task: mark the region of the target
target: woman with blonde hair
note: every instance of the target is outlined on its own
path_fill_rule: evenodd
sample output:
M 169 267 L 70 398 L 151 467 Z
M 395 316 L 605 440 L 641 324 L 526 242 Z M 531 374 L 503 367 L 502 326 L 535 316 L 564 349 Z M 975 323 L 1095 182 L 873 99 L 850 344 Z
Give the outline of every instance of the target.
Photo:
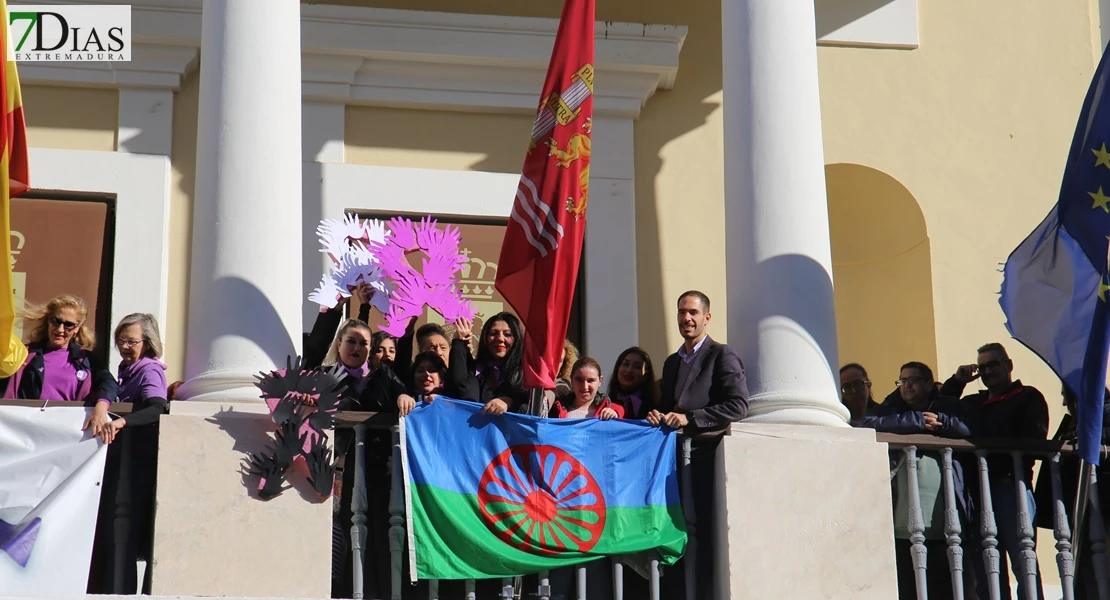
M 96 407 L 81 430 L 89 430 L 105 443 L 110 442 L 114 434 L 107 408 L 117 398 L 118 384 L 110 373 L 91 353 L 95 345 L 95 334 L 87 323 L 88 311 L 85 302 L 80 297 L 64 294 L 55 297 L 42 306 L 31 306 L 24 311 L 22 319 L 27 338 L 28 357 L 21 368 L 6 381 L 4 398 L 13 399 L 54 400 L 79 402 Z

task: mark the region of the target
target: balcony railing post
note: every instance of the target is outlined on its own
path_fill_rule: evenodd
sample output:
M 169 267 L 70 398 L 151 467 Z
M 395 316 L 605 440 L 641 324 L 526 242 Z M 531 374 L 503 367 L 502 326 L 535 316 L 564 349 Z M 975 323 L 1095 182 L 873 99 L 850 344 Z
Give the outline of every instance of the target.
M 1074 600 L 1074 565 L 1070 540 L 1071 532 L 1063 499 L 1062 486 L 1060 474 L 1060 462 L 1061 456 L 1058 451 L 1050 457 L 1050 479 L 1053 502 L 1053 531 L 1056 542 L 1058 568 L 1060 576 L 1063 596 L 1063 600 Z
M 613 600 L 623 600 L 623 565 L 615 558 L 611 559 L 612 563 L 613 589 Z
M 1017 529 L 1021 560 L 1020 568 L 1022 575 L 1024 589 L 1031 590 L 1037 590 L 1037 561 L 1033 539 L 1034 531 L 1029 508 L 1027 483 L 1024 478 L 1024 454 L 1020 451 L 1015 451 L 1011 453 L 1013 461 L 1015 491 L 1017 495 Z
M 468 579 L 464 581 L 465 593 L 465 600 L 476 600 L 476 583 L 474 579 Z
M 360 424 L 355 427 L 355 450 L 354 481 L 351 500 L 352 520 L 351 534 L 353 598 L 359 600 L 364 598 L 364 568 L 365 544 L 368 532 L 366 512 L 368 508 L 368 504 L 365 473 L 366 425 Z
M 1101 512 L 1098 485 L 1098 479 L 1097 468 L 1090 469 L 1088 496 L 1089 500 L 1089 534 L 1091 538 L 1091 557 L 1098 588 L 1098 595 L 1101 600 L 1110 600 L 1110 566 L 1107 561 L 1106 550 L 1106 530 L 1103 516 Z
M 998 530 L 993 509 L 987 460 L 987 452 L 983 450 L 976 450 L 978 465 L 981 495 L 980 533 L 982 537 L 983 557 L 986 572 L 989 600 L 1000 600 L 1000 562 L 997 537 Z
M 692 442 L 690 437 L 683 436 L 681 440 L 680 465 L 681 502 L 686 523 L 688 540 L 684 559 L 685 593 L 688 600 L 695 598 L 696 589 L 697 539 L 698 533 L 694 505 L 694 499 L 691 462 L 692 458 Z
M 539 588 L 537 593 L 539 600 L 551 600 L 550 573 L 546 570 L 539 573 Z
M 963 576 L 964 567 L 963 552 L 960 535 L 962 531 L 954 487 L 953 464 L 953 452 L 951 448 L 944 448 L 942 455 L 943 484 L 945 507 L 945 530 L 947 545 L 947 550 L 954 600 L 964 600 Z
M 439 600 L 439 579 L 429 580 L 429 600 Z
M 927 550 L 925 546 L 924 523 L 921 507 L 916 450 L 916 446 L 909 446 L 904 449 L 909 501 L 909 539 L 911 543 L 911 554 L 918 600 L 927 600 L 928 596 L 927 585 Z
M 650 562 L 650 576 L 649 580 L 650 590 L 650 600 L 660 600 L 660 580 L 659 563 L 658 559 L 652 559 Z
M 577 600 L 587 600 L 587 582 L 586 565 L 579 565 L 576 568 Z
M 405 538 L 404 517 L 404 476 L 402 466 L 400 435 L 400 425 L 395 425 L 391 428 L 392 434 L 392 461 L 390 498 L 388 510 L 390 514 L 388 532 L 390 552 L 390 564 L 391 600 L 402 600 L 403 556 Z

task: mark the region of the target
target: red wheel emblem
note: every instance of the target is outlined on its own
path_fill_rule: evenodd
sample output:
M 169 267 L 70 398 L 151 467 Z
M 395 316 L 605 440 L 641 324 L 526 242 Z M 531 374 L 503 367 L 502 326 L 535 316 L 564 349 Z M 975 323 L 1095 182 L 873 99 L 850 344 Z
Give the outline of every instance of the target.
M 483 520 L 490 531 L 506 543 L 518 549 L 537 554 L 555 554 L 567 552 L 587 552 L 596 544 L 605 527 L 605 503 L 600 489 L 593 477 L 581 463 L 560 448 L 547 445 L 518 445 L 509 448 L 493 459 L 486 469 L 479 484 L 478 498 Z

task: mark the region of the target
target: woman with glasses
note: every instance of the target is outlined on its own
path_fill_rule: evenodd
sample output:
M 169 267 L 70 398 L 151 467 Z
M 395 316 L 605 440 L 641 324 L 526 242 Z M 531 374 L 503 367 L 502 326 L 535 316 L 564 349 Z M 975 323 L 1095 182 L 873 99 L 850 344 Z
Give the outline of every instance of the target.
M 872 384 L 864 367 L 857 363 L 849 363 L 840 368 L 840 374 L 842 397 L 842 402 L 850 411 L 850 422 L 854 425 L 859 424 L 866 415 L 875 407 L 880 405 L 873 400 L 871 390 Z
M 70 295 L 59 295 L 42 306 L 32 306 L 23 313 L 24 330 L 27 334 L 28 357 L 21 368 L 6 381 L 4 398 L 13 399 L 53 400 L 79 402 L 95 407 L 81 430 L 88 430 L 105 443 L 109 443 L 114 434 L 107 408 L 117 398 L 118 384 L 110 373 L 91 353 L 95 345 L 95 335 L 87 323 L 88 309 L 83 299 Z
M 108 452 L 98 520 L 93 568 L 90 573 L 90 585 L 97 593 L 133 595 L 139 593 L 136 564 L 140 557 L 150 560 L 158 443 L 158 423 L 168 404 L 168 395 L 165 373 L 166 366 L 160 361 L 163 349 L 157 321 L 152 314 L 134 313 L 124 317 L 114 330 L 114 340 L 122 360 L 118 370 L 119 388 L 118 401 L 133 404 L 130 414 L 112 421 L 106 426 L 108 442 L 112 444 Z M 142 592 L 149 593 L 151 569 L 146 569 Z

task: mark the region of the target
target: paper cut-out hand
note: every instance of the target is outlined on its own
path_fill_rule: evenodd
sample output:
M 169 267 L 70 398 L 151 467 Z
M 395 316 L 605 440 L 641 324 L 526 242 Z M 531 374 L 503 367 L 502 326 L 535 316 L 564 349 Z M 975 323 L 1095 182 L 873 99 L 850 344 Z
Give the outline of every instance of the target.
M 317 493 L 324 497 L 331 496 L 335 471 L 331 459 L 331 454 L 323 438 L 320 438 L 306 455 L 306 461 L 309 473 L 309 481 Z
M 282 444 L 278 443 L 267 448 L 265 452 L 250 455 L 249 463 L 250 467 L 250 473 L 259 477 L 258 491 L 260 499 L 267 500 L 280 495 L 284 490 L 285 474 L 292 465 L 293 455 Z

